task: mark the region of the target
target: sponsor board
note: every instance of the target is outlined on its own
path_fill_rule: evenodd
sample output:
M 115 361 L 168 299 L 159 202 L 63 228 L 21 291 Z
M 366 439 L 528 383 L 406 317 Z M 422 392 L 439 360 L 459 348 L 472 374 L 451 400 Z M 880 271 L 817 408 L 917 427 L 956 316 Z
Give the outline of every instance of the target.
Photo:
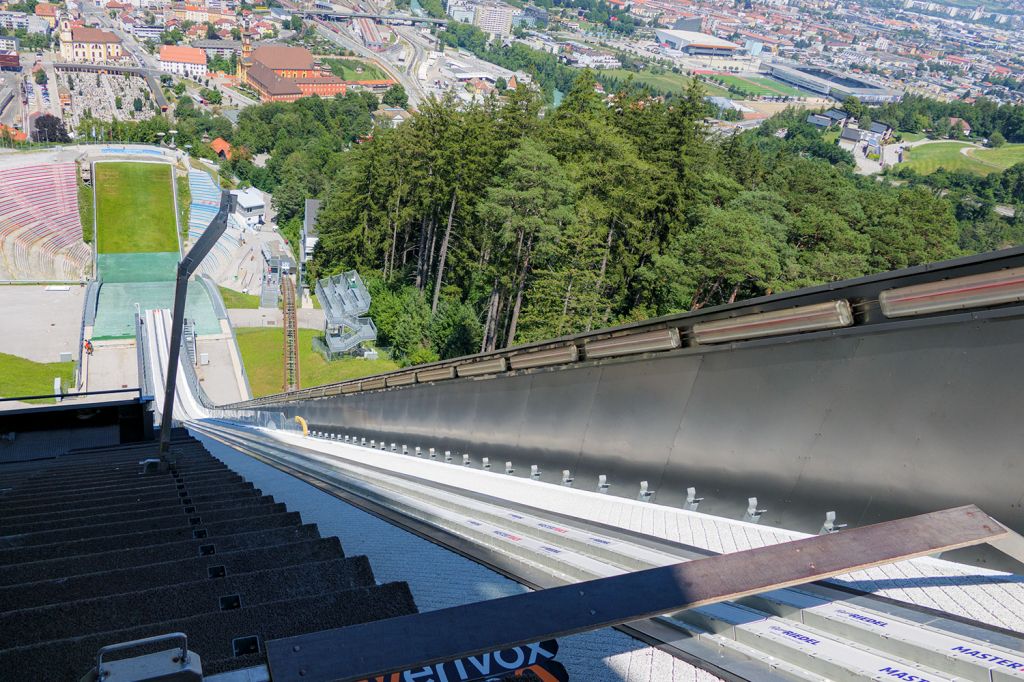
M 415 668 L 393 672 L 364 679 L 360 682 L 487 682 L 512 681 L 569 682 L 568 674 L 563 665 L 553 659 L 559 650 L 557 640 L 548 640 L 543 642 L 525 645 Z

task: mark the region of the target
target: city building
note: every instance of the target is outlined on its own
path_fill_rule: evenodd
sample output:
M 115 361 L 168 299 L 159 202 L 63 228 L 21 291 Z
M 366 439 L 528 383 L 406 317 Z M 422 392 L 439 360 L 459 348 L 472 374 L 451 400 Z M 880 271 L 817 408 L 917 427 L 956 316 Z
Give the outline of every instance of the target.
M 388 42 L 382 35 L 375 22 L 367 18 L 356 18 L 353 23 L 365 46 L 374 51 L 380 51 L 388 48 Z
M 17 52 L 19 49 L 19 39 L 15 36 L 4 36 L 0 35 L 0 52 L 5 51 L 12 51 Z
M 315 61 L 312 54 L 304 48 L 279 45 L 264 45 L 252 50 L 251 41 L 247 38 L 243 41 L 242 56 L 239 66 L 240 81 L 252 88 L 259 94 L 262 101 L 293 101 L 302 97 L 315 95 L 326 98 L 345 93 L 346 87 L 345 82 L 325 71 Z
M 65 61 L 74 62 L 103 63 L 120 61 L 123 56 L 121 39 L 114 33 L 95 28 L 80 26 L 71 27 L 69 22 L 62 21 L 61 28 L 61 56 Z
M 207 64 L 205 51 L 194 47 L 171 45 L 161 45 L 159 53 L 159 66 L 161 71 L 173 74 L 197 79 L 205 76 L 207 72 Z
M 513 11 L 511 6 L 500 4 L 482 4 L 475 7 L 474 24 L 485 32 L 493 35 L 506 36 L 511 34 Z
M 730 56 L 737 54 L 741 48 L 738 44 L 727 41 L 708 34 L 682 30 L 668 29 L 657 29 L 656 34 L 659 43 L 671 49 L 691 55 Z
M 217 57 L 228 58 L 233 54 L 240 54 L 242 46 L 242 42 L 238 40 L 213 40 L 205 39 L 191 42 L 191 46 L 202 50 L 206 53 L 207 58 Z
M 473 23 L 474 15 L 474 8 L 471 4 L 449 1 L 447 7 L 446 12 L 454 21 L 462 23 Z

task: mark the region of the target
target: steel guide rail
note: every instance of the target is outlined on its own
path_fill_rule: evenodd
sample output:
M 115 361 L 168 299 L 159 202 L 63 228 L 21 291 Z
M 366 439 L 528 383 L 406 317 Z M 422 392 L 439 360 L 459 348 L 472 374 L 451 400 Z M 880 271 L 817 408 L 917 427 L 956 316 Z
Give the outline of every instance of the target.
M 919 615 L 908 620 L 883 603 L 861 597 L 857 606 L 839 610 L 831 608 L 834 599 L 849 599 L 849 594 L 816 586 L 816 595 L 796 588 L 746 599 L 743 605 L 721 605 L 684 612 L 676 617 L 655 617 L 626 631 L 650 643 L 659 644 L 685 660 L 700 665 L 710 652 L 695 650 L 694 643 L 712 643 L 739 656 L 756 658 L 774 654 L 788 661 L 808 661 L 800 666 L 776 666 L 781 679 L 805 678 L 809 669 L 831 676 L 856 670 L 857 674 L 888 669 L 935 680 L 950 679 L 937 672 L 946 669 L 980 681 L 1024 679 L 1024 645 L 1019 638 L 993 636 L 984 626 L 971 629 L 972 638 L 945 630 L 935 622 L 923 626 Z M 259 440 L 261 435 L 207 422 L 196 426 L 202 432 L 284 470 L 339 487 L 396 515 L 401 526 L 403 517 L 440 531 L 442 536 L 425 535 L 472 558 L 494 567 L 495 557 L 503 558 L 501 572 L 530 586 L 547 587 L 662 566 L 708 555 L 647 536 L 640 542 L 629 532 L 608 533 L 583 519 L 562 520 L 497 499 L 362 463 L 331 453 L 293 450 Z M 739 679 L 720 666 L 700 666 L 731 679 Z M 906 615 L 915 616 L 913 608 L 899 607 Z M 904 637 L 894 639 L 890 634 L 901 628 Z M 729 624 L 730 632 L 723 634 L 722 623 Z M 661 631 L 660 637 L 644 632 Z M 927 661 L 928 668 L 913 661 Z

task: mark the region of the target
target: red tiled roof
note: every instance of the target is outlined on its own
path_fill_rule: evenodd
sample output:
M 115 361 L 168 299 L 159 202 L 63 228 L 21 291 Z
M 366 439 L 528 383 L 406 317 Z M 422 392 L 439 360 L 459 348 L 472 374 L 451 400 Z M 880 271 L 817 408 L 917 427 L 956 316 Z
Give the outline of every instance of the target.
M 160 61 L 201 65 L 205 65 L 206 61 L 205 52 L 200 49 L 186 46 L 168 45 L 161 45 L 159 56 Z

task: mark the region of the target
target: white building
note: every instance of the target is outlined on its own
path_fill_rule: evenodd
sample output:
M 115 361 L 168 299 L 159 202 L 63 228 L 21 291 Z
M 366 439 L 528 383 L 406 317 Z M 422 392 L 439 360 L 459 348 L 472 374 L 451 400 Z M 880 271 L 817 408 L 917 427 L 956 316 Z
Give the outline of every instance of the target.
M 513 11 L 511 6 L 500 4 L 483 4 L 475 7 L 474 24 L 487 33 L 494 35 L 506 36 L 511 34 Z
M 266 206 L 262 192 L 256 188 L 251 187 L 243 190 L 233 190 L 232 194 L 237 197 L 237 209 L 234 215 L 239 222 L 250 228 L 257 229 L 264 221 Z
M 205 52 L 200 49 L 186 46 L 162 45 L 160 49 L 159 60 L 160 70 L 169 73 L 198 79 L 204 77 L 207 72 L 207 65 Z

